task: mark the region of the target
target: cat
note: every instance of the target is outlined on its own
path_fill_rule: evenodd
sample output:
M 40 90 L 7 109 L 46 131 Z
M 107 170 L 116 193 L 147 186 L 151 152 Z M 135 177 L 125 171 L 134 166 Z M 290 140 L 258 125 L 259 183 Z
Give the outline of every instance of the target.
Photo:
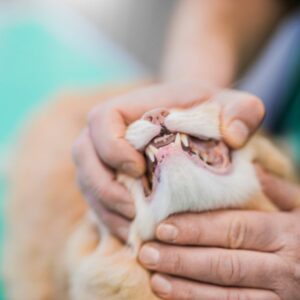
M 138 120 L 128 126 L 125 137 L 136 150 L 144 153 L 147 164 L 147 172 L 141 179 L 134 179 L 120 172 L 116 178 L 127 187 L 135 202 L 136 216 L 131 226 L 128 244 L 124 245 L 111 234 L 87 206 L 75 182 L 75 172 L 71 158 L 71 146 L 84 125 L 87 113 L 94 105 L 116 93 L 112 91 L 89 96 L 64 96 L 42 110 L 26 132 L 20 145 L 12 172 L 8 205 L 5 262 L 5 275 L 9 299 L 52 300 L 97 300 L 101 299 L 110 300 L 153 300 L 158 298 L 151 290 L 149 283 L 149 273 L 139 263 L 135 257 L 142 241 L 153 239 L 156 225 L 171 214 L 188 211 L 203 211 L 228 208 L 252 209 L 268 211 L 276 211 L 277 207 L 264 195 L 255 172 L 253 162 L 259 163 L 268 171 L 291 180 L 294 176 L 293 168 L 289 160 L 268 139 L 256 134 L 241 150 L 232 150 L 223 142 L 220 129 L 220 107 L 209 101 L 187 109 L 170 109 L 160 108 L 146 113 Z

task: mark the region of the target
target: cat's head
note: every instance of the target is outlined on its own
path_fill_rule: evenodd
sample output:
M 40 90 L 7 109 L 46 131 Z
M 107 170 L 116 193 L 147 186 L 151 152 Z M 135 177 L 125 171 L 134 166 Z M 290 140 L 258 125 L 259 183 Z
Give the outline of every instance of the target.
M 164 209 L 170 213 L 186 210 L 201 210 L 214 209 L 239 205 L 243 201 L 251 196 L 249 195 L 260 188 L 251 161 L 251 152 L 243 150 L 234 151 L 225 144 L 222 138 L 220 126 L 220 106 L 209 101 L 187 109 L 158 109 L 145 113 L 141 119 L 136 121 L 129 126 L 126 133 L 126 138 L 133 147 L 144 154 L 147 162 L 147 172 L 143 179 L 146 199 L 162 209 L 159 219 L 166 217 L 163 206 L 162 201 L 166 202 L 168 207 Z M 191 203 L 187 208 L 184 202 Z

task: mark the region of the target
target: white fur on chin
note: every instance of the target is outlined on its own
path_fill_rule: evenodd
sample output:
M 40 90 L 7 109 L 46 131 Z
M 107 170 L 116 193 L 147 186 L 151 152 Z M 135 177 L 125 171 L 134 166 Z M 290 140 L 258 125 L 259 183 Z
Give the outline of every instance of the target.
M 227 174 L 217 174 L 203 168 L 198 165 L 182 153 L 177 153 L 166 158 L 160 166 L 160 179 L 151 197 L 151 201 L 144 196 L 141 180 L 131 178 L 123 175 L 119 179 L 129 190 L 135 199 L 136 211 L 136 217 L 132 226 L 130 237 L 132 244 L 140 238 L 144 240 L 153 239 L 155 226 L 161 221 L 174 213 L 192 211 L 203 211 L 242 206 L 253 195 L 259 191 L 260 187 L 252 162 L 252 154 L 246 149 L 234 151 L 232 155 L 232 169 Z M 165 126 L 172 132 L 181 132 L 195 136 L 219 139 L 221 135 L 219 127 L 220 113 L 220 108 L 211 102 L 207 102 L 195 107 L 185 110 L 174 110 L 165 118 Z M 141 141 L 149 140 L 149 137 L 153 136 L 155 125 L 149 126 L 144 125 L 150 121 L 139 120 L 128 127 L 126 137 L 137 150 L 147 145 L 142 145 Z
M 221 175 L 215 174 L 198 166 L 192 161 L 183 156 L 178 155 L 167 158 L 163 164 L 160 176 L 160 181 L 150 203 L 145 196 L 143 201 L 139 200 L 140 204 L 137 207 L 137 215 L 133 226 L 142 240 L 148 240 L 154 237 L 155 226 L 164 219 L 174 213 L 192 211 L 196 212 L 233 207 L 238 207 L 245 203 L 252 196 L 260 190 L 260 186 L 256 176 L 254 168 L 250 158 L 251 153 L 245 150 L 234 153 L 233 161 L 233 169 L 227 174 Z M 138 196 L 135 190 L 131 190 L 134 198 L 141 198 L 141 192 Z

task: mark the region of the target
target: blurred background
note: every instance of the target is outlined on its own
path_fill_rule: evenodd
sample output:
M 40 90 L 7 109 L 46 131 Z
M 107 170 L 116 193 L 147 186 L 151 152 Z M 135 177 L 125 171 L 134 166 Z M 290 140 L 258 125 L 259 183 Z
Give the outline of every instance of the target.
M 125 82 L 129 82 L 135 79 L 148 78 L 157 72 L 163 49 L 163 41 L 169 18 L 176 1 L 172 0 L 61 0 L 0 0 L 0 143 L 0 214 L 3 212 L 5 185 L 5 173 L 8 167 L 11 150 L 16 134 L 32 110 L 39 105 L 49 100 L 53 95 L 65 90 L 85 89 Z M 0 219 L 0 246 L 3 238 L 3 215 Z M 1 282 L 0 299 L 4 299 Z
M 30 102 L 39 101 L 50 93 L 61 89 L 96 86 L 128 80 L 142 76 L 146 77 L 157 71 L 163 47 L 163 41 L 170 14 L 177 1 L 171 0 L 160 1 L 156 0 L 109 0 L 51 0 L 34 1 L 26 0 L 0 0 L 0 20 L 1 104 L 5 105 L 5 120 L 1 119 L 1 141 L 11 130 L 9 116 L 13 112 L 14 118 L 18 118 L 24 105 L 28 108 L 27 98 Z

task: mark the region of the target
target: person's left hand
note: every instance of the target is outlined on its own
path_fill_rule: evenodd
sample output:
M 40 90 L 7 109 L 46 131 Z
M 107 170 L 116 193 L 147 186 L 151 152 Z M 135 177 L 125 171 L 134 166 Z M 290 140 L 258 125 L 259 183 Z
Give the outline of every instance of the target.
M 156 236 L 162 242 L 151 242 L 144 245 L 141 249 L 139 256 L 141 263 L 150 270 L 155 272 L 151 279 L 152 288 L 157 295 L 164 299 L 194 299 L 225 300 L 238 299 L 273 300 L 295 300 L 300 299 L 300 211 L 296 207 L 296 202 L 300 200 L 300 187 L 260 171 L 260 177 L 265 193 L 284 211 L 272 213 L 253 211 L 223 211 L 199 214 L 184 214 L 171 217 L 157 227 Z

